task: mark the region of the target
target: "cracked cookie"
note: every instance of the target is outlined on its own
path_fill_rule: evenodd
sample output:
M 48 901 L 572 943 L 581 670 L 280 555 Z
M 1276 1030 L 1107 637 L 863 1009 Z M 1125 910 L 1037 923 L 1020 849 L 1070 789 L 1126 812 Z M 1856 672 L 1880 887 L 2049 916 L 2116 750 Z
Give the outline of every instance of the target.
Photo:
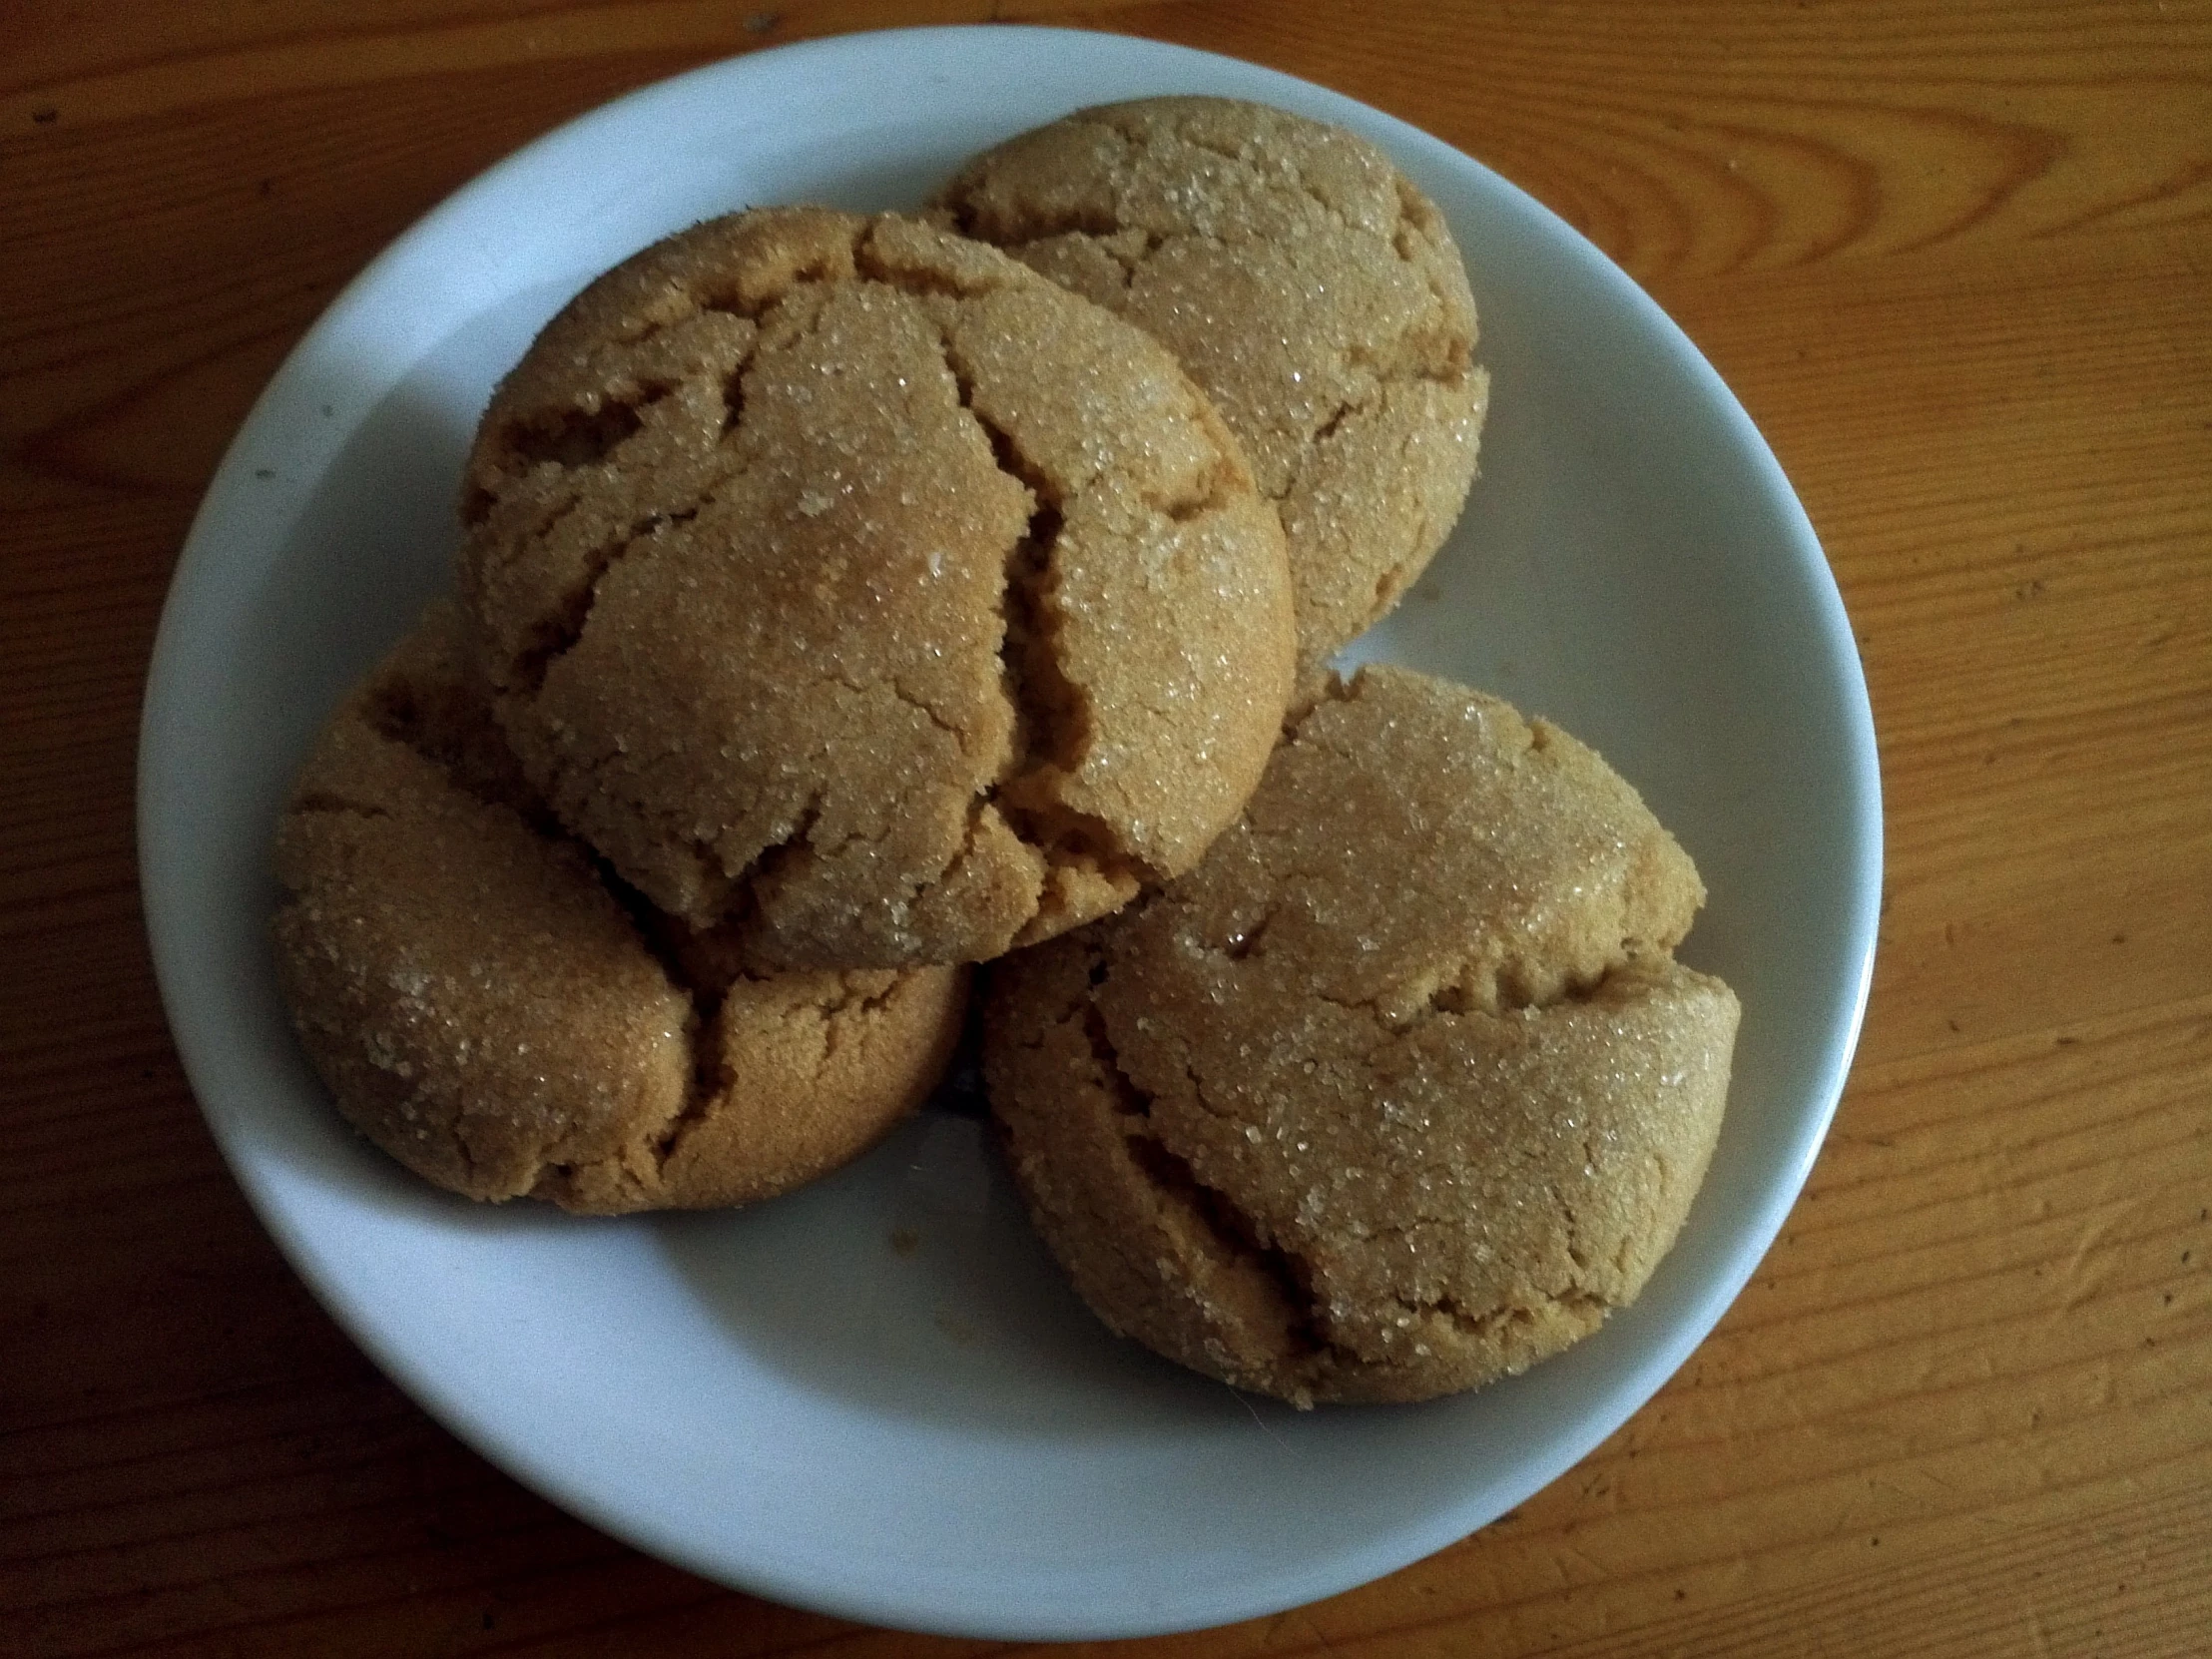
M 1440 213 L 1377 148 L 1348 132 L 1258 104 L 1179 96 L 1086 109 L 974 158 L 936 198 L 936 212 L 966 235 L 1004 249 L 1043 274 L 1140 325 L 1174 351 L 1243 442 L 1262 492 L 1277 504 L 1287 535 L 1298 608 L 1302 680 L 1392 606 L 1453 528 L 1474 474 L 1489 381 L 1472 359 L 1477 318 L 1464 268 Z
M 1215 409 L 1157 342 L 996 252 L 913 221 L 782 208 L 711 221 L 650 248 L 592 283 L 552 321 L 491 399 L 466 469 L 460 588 L 500 722 L 533 785 L 562 822 L 655 902 L 763 967 L 884 967 L 980 960 L 1082 923 L 1192 865 L 1256 786 L 1288 701 L 1296 643 L 1281 527 Z
M 742 975 L 684 928 L 619 891 L 539 808 L 464 669 L 454 612 L 437 606 L 339 711 L 317 742 L 278 827 L 275 866 L 285 895 L 274 923 L 278 979 L 303 1046 L 345 1117 L 375 1144 L 429 1181 L 478 1200 L 536 1197 L 587 1214 L 731 1205 L 786 1192 L 860 1153 L 919 1103 L 946 1066 L 963 1023 L 965 968 Z
M 1671 958 L 1704 895 L 1691 861 L 1626 783 L 1571 737 L 1487 697 L 1406 671 L 1371 669 L 1331 687 L 1285 739 L 1244 818 L 1189 876 L 1102 922 L 996 964 L 984 1009 L 985 1078 L 1017 1181 L 1043 1234 L 1090 1306 L 1113 1328 L 1202 1373 L 1300 1403 L 1427 1398 L 1516 1372 L 1579 1339 L 1636 1296 L 1682 1224 L 1718 1136 L 1739 1012 L 1731 990 Z

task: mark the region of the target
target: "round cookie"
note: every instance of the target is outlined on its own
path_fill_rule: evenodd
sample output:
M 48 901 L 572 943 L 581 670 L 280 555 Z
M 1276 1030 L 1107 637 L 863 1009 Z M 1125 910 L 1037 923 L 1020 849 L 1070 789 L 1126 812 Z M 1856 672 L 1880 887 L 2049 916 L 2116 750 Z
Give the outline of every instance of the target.
M 1310 673 L 1396 603 L 1453 527 L 1474 474 L 1489 380 L 1472 361 L 1477 319 L 1464 268 L 1441 214 L 1377 148 L 1345 131 L 1258 104 L 1180 96 L 1083 110 L 974 158 L 937 197 L 936 208 L 965 234 L 1004 249 L 1042 273 L 1142 326 L 1174 351 L 1243 442 L 1262 491 L 1277 503 L 1287 535 L 1297 598 L 1302 670 Z
M 984 1008 L 984 1067 L 990 1099 L 1031 1214 L 1086 1301 L 1114 1329 L 1216 1379 L 1297 1401 L 1424 1399 L 1518 1371 L 1584 1336 L 1636 1296 L 1687 1214 L 1719 1132 L 1739 1007 L 1728 987 L 1671 959 L 1704 894 L 1689 858 L 1594 752 L 1492 699 L 1404 671 L 1369 669 L 1310 709 L 1278 752 L 1244 819 L 1188 877 L 1103 922 L 996 964 Z
M 591 859 L 538 809 L 464 668 L 453 611 L 438 606 L 340 709 L 314 747 L 277 829 L 275 865 L 285 895 L 274 922 L 277 975 L 303 1047 L 346 1118 L 377 1145 L 427 1180 L 475 1199 L 540 1198 L 586 1214 L 740 1204 L 792 1189 L 860 1153 L 921 1101 L 945 1068 L 963 1022 L 965 968 L 732 976 L 671 923 L 620 901 Z
M 1193 864 L 1257 784 L 1289 697 L 1295 641 L 1282 532 L 1218 415 L 1162 346 L 994 251 L 912 221 L 789 208 L 713 220 L 647 250 L 591 284 L 552 321 L 492 399 L 467 466 L 460 585 L 499 718 L 530 779 L 561 820 L 664 910 L 733 934 L 743 959 L 770 967 L 893 966 L 979 960 L 1081 923 Z

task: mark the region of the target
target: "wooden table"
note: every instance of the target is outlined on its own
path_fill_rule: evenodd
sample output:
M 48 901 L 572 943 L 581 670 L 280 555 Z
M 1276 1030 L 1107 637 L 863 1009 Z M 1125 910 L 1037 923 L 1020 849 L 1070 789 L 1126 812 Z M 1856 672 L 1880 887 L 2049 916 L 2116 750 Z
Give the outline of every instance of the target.
M 202 489 L 259 387 L 341 283 L 406 224 L 505 151 L 606 98 L 699 62 L 816 33 L 1010 13 L 1154 35 L 1253 59 L 1327 84 L 1427 128 L 1527 188 L 1597 240 L 1679 319 L 1745 401 L 1804 497 L 1857 623 L 1883 744 L 1890 864 L 1882 952 L 1856 1074 L 1811 1185 L 1754 1284 L 1675 1381 L 1583 1465 L 1492 1527 L 1375 1585 L 1255 1624 L 1140 1645 L 1157 1654 L 2204 1654 L 2212 1641 L 2212 7 L 2175 3 L 1625 4 L 989 6 L 946 0 L 9 1 L 0 11 L 0 1650 L 41 1654 L 979 1653 L 989 1646 L 869 1631 L 725 1591 L 632 1552 L 531 1496 L 436 1427 L 328 1322 L 255 1223 L 205 1131 L 165 1033 L 140 927 L 130 822 L 138 699 L 164 585 Z

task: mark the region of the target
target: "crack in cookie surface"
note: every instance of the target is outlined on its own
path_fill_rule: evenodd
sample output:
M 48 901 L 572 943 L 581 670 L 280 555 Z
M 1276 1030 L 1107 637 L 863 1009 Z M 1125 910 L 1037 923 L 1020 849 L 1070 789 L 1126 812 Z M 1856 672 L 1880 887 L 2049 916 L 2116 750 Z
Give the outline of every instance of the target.
M 1269 1235 L 1263 1224 L 1224 1189 L 1201 1178 L 1188 1156 L 1178 1151 L 1152 1119 L 1154 1099 L 1123 1069 L 1113 1040 L 1095 1002 L 1085 1002 L 1077 1015 L 1100 1075 L 1107 1081 L 1112 1109 L 1123 1119 L 1122 1145 L 1133 1168 L 1151 1185 L 1164 1228 L 1181 1232 L 1185 1247 L 1204 1238 L 1223 1262 L 1241 1265 L 1251 1280 L 1274 1293 L 1259 1299 L 1276 1326 L 1272 1339 L 1292 1365 L 1302 1365 L 1333 1348 L 1310 1262 Z
M 1054 866 L 1092 870 L 1105 880 L 1135 886 L 1157 875 L 1126 843 L 1126 836 L 1107 818 L 1068 806 L 1059 785 L 1080 773 L 1097 727 L 1087 692 L 1065 672 L 1059 647 L 1065 621 L 1054 600 L 1054 556 L 1063 526 L 1064 486 L 1021 455 L 1010 433 L 973 408 L 973 387 L 948 347 L 947 363 L 961 387 L 963 405 L 989 439 L 1002 471 L 1025 484 L 1036 503 L 1024 532 L 1009 549 L 1004 562 L 999 676 L 1012 726 L 1012 742 L 1003 766 L 978 796 L 978 804 L 995 807 L 1018 836 Z
M 641 545 L 670 526 L 688 522 L 697 515 L 694 509 L 648 515 L 632 522 L 622 534 L 591 549 L 582 560 L 575 587 L 552 603 L 526 636 L 509 669 L 509 684 L 517 695 L 530 696 L 541 687 L 552 664 L 574 647 L 588 624 L 601 587 L 609 572 Z

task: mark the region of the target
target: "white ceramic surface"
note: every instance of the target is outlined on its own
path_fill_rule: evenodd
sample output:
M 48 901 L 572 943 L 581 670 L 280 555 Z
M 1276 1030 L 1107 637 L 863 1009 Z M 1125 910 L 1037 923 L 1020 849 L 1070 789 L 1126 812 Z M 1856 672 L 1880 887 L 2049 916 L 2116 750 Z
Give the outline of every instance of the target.
M 145 899 L 159 975 L 179 1045 L 211 1126 L 269 1230 L 339 1323 L 429 1410 L 514 1475 L 608 1531 L 712 1578 L 788 1601 L 892 1625 L 1006 1636 L 1102 1636 L 1199 1626 L 1286 1608 L 1388 1572 L 1482 1525 L 1562 1472 L 1643 1403 L 1714 1324 L 1772 1241 L 1826 1133 L 1858 1030 L 1875 940 L 1881 830 L 1872 722 L 1849 628 L 1816 538 L 1767 448 L 1714 372 L 1635 285 L 1547 210 L 1440 142 L 1325 90 L 1249 65 L 1122 37 L 1004 28 L 857 36 L 762 53 L 652 87 L 549 134 L 456 195 L 396 243 L 337 299 L 273 380 L 219 470 L 179 566 L 156 648 L 143 723 L 139 814 Z M 1170 91 L 1249 96 L 1346 125 L 1381 143 L 1445 210 L 1472 268 L 1495 394 L 1480 483 L 1457 535 L 1398 613 L 1354 651 L 1454 675 L 1552 717 L 1605 752 L 1694 852 L 1713 895 L 1685 958 L 1730 979 L 1746 1005 L 1732 1103 L 1716 1161 L 1683 1237 L 1639 1304 L 1577 1350 L 1521 1379 L 1430 1406 L 1292 1411 L 1184 1374 L 1106 1335 L 1070 1297 L 1027 1230 L 972 1120 L 931 1113 L 837 1178 L 748 1213 L 587 1223 L 527 1206 L 479 1209 L 420 1186 L 342 1130 L 290 1040 L 271 977 L 267 845 L 286 784 L 324 713 L 445 580 L 459 460 L 489 388 L 555 306 L 594 273 L 677 226 L 744 205 L 814 200 L 857 208 L 911 206 L 972 151 L 1085 104 Z

